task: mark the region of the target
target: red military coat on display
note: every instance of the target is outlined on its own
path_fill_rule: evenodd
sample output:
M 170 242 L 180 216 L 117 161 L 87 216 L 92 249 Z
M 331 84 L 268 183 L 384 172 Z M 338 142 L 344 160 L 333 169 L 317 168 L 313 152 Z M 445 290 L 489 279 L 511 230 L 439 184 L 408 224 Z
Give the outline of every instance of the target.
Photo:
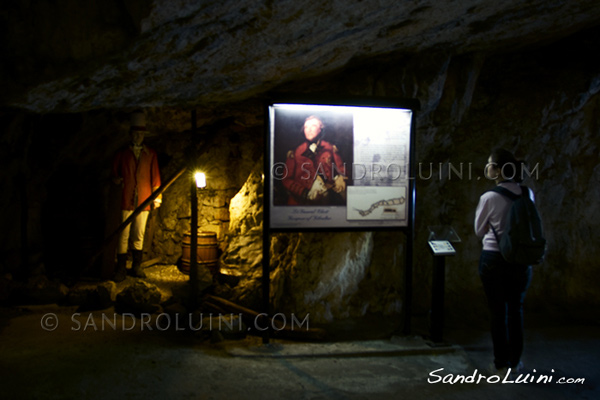
M 306 195 L 312 186 L 317 175 L 322 176 L 326 187 L 333 187 L 335 175 L 345 175 L 345 167 L 336 147 L 325 140 L 321 140 L 318 145 L 316 151 L 312 155 L 309 149 L 310 143 L 305 141 L 293 151 L 289 153 L 286 162 L 286 174 L 283 180 L 283 185 L 291 195 L 288 200 L 288 205 L 293 205 L 302 204 L 305 200 Z
M 160 186 L 161 182 L 156 152 L 148 147 L 144 146 L 140 152 L 139 160 L 137 160 L 131 148 L 129 147 L 120 151 L 116 156 L 113 163 L 113 177 L 122 178 L 124 184 L 122 196 L 121 206 L 123 210 L 133 210 L 145 201 L 152 193 L 153 189 Z M 150 206 L 149 204 L 144 210 L 149 212 Z M 137 191 L 137 204 L 135 201 Z

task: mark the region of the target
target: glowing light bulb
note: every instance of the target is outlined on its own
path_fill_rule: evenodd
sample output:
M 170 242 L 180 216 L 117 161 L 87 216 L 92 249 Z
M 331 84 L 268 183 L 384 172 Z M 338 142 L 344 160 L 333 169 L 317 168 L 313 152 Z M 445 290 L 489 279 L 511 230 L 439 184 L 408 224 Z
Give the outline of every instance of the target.
M 206 187 L 206 177 L 204 173 L 200 172 L 196 172 L 194 176 L 195 177 L 196 185 L 198 188 L 202 188 Z

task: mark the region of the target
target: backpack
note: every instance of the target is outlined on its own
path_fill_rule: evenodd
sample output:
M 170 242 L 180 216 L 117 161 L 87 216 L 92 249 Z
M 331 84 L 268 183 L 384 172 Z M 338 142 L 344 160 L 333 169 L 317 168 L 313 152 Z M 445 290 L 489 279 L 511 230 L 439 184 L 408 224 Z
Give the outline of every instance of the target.
M 512 200 L 512 204 L 509 210 L 506 228 L 501 238 L 499 239 L 496 231 L 492 225 L 492 229 L 498 243 L 500 251 L 504 259 L 510 263 L 522 265 L 532 265 L 541 263 L 544 257 L 546 250 L 546 239 L 544 238 L 541 220 L 539 214 L 535 205 L 529 196 L 529 189 L 525 186 L 521 186 L 522 194 L 518 195 L 505 188 L 497 186 L 492 191 L 496 192 Z

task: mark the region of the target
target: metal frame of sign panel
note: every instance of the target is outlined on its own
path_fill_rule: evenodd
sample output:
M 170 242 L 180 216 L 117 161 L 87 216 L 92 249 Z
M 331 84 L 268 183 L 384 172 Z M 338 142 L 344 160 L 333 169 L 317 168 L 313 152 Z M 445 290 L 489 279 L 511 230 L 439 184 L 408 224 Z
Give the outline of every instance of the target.
M 403 333 L 408 334 L 411 329 L 413 265 L 413 248 L 416 192 L 414 179 L 415 173 L 415 138 L 416 122 L 415 114 L 420 108 L 419 100 L 413 99 L 362 97 L 341 98 L 324 95 L 300 95 L 278 94 L 270 96 L 264 105 L 265 137 L 263 195 L 264 209 L 263 232 L 263 269 L 262 273 L 263 307 L 262 313 L 267 317 L 271 315 L 270 302 L 270 251 L 271 233 L 276 232 L 336 232 L 359 231 L 403 231 L 406 238 L 406 245 L 404 275 L 403 321 Z M 271 108 L 276 104 L 284 104 L 326 106 L 366 107 L 377 108 L 392 108 L 410 110 L 412 114 L 410 125 L 410 135 L 407 190 L 406 197 L 406 219 L 402 226 L 395 226 L 378 223 L 360 226 L 312 226 L 304 227 L 300 226 L 290 227 L 272 226 L 272 215 L 273 183 L 271 175 L 274 163 L 273 156 L 273 147 L 272 118 Z M 269 343 L 270 330 L 263 330 L 263 343 Z

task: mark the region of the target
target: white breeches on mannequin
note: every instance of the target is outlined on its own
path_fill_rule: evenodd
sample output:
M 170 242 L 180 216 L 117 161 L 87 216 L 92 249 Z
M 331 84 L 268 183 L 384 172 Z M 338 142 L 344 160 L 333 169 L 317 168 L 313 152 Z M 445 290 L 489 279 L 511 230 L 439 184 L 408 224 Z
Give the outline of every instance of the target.
M 133 248 L 136 250 L 143 250 L 144 237 L 145 233 L 147 220 L 149 215 L 149 211 L 141 211 L 132 222 L 125 227 L 121 233 L 119 241 L 117 253 L 122 254 L 127 253 L 130 234 L 132 234 Z M 124 222 L 134 211 L 122 210 L 122 221 Z

